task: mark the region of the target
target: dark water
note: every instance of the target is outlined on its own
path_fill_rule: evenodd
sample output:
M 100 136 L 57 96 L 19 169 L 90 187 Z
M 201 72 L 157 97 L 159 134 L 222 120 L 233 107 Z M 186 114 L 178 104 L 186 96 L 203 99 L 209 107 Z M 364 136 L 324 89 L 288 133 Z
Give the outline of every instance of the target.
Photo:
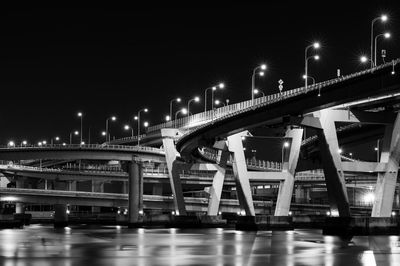
M 32 225 L 21 229 L 10 229 L 0 230 L 0 259 L 1 265 L 17 266 L 30 265 L 64 265 L 85 265 L 89 266 L 102 265 L 242 265 L 392 265 L 400 265 L 400 241 L 399 236 L 370 236 L 354 237 L 351 242 L 345 242 L 336 237 L 328 236 L 322 236 L 320 230 L 314 230 L 241 232 L 233 230 L 214 229 L 194 230 L 164 229 L 129 229 L 114 226 L 108 227 L 72 227 L 56 230 L 49 226 Z

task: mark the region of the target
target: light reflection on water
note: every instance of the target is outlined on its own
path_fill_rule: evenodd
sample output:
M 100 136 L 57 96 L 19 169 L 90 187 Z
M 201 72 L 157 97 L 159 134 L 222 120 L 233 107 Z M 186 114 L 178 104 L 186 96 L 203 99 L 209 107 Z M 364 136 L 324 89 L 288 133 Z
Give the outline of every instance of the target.
M 213 265 L 221 266 L 226 265 L 347 265 L 355 266 L 360 265 L 368 266 L 379 265 L 400 265 L 400 249 L 399 236 L 364 236 L 354 237 L 351 242 L 343 241 L 337 237 L 321 235 L 321 231 L 313 230 L 243 232 L 221 228 L 211 229 L 130 229 L 121 226 L 83 227 L 72 226 L 67 228 L 55 230 L 50 226 L 31 225 L 23 229 L 10 229 L 0 230 L 0 265 L 60 265 L 67 266 L 87 264 L 92 265 Z

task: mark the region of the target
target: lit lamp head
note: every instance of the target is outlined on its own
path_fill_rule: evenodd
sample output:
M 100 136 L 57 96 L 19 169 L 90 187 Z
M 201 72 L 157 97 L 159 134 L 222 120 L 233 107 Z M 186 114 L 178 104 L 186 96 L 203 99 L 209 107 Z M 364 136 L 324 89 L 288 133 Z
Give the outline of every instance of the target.
M 308 77 L 305 75 L 303 75 L 302 78 L 305 79 Z
M 149 125 L 149 123 L 147 121 L 143 123 L 144 127 L 148 127 Z
M 383 14 L 383 16 L 382 14 L 380 18 L 382 22 L 386 22 L 388 20 L 388 16 L 385 14 Z
M 134 120 L 138 120 L 138 116 L 134 116 Z
M 218 87 L 221 89 L 223 89 L 225 86 L 225 84 L 223 83 L 219 83 Z
M 316 49 L 320 48 L 320 43 L 318 42 L 314 42 L 313 45 L 314 48 Z
M 214 91 L 218 88 L 215 86 L 213 86 L 212 89 Z
M 106 136 L 106 133 L 107 132 L 103 131 L 101 132 L 102 136 Z
M 78 117 L 82 117 L 83 116 L 82 112 L 79 112 L 77 113 Z
M 129 128 L 129 125 L 124 125 L 124 129 L 127 130 L 129 130 L 130 126 Z
M 366 63 L 368 60 L 369 59 L 365 56 L 361 56 L 360 59 L 361 63 Z
M 182 108 L 181 110 L 182 114 L 186 115 L 187 113 L 187 109 L 186 108 Z
M 194 99 L 195 102 L 199 102 L 200 100 L 200 99 L 197 95 Z
M 8 144 L 8 146 L 12 147 L 16 146 L 15 145 L 14 141 L 9 141 Z
M 259 76 L 264 76 L 264 72 L 262 70 L 260 73 L 259 71 Z
M 177 98 L 176 100 L 177 102 L 181 102 L 181 98 Z M 146 112 L 147 112 L 147 111 L 146 110 Z
M 47 144 L 47 141 L 44 140 L 43 142 L 42 140 L 42 144 L 45 145 Z
M 221 103 L 220 100 L 215 100 L 214 104 L 215 103 L 217 105 L 219 105 Z
M 75 131 L 74 133 L 75 135 L 79 135 L 79 131 Z M 44 144 L 45 144 L 45 143 L 44 142 Z
M 112 121 L 116 121 L 116 117 L 114 116 L 112 116 L 111 119 Z
M 387 39 L 391 37 L 391 34 L 389 32 L 385 32 L 387 33 L 384 33 L 384 37 Z
M 168 115 L 166 115 L 165 118 L 166 121 L 170 121 L 171 119 L 172 118 Z
M 263 70 L 266 70 L 267 66 L 266 68 L 266 64 L 263 64 L 259 67 Z
M 23 141 L 22 142 L 23 145 L 27 145 L 27 141 L 25 140 Z
M 259 90 L 258 89 L 254 89 L 254 92 L 253 90 L 254 94 L 258 94 L 259 92 Z
M 283 145 L 285 148 L 289 147 L 289 142 L 285 141 Z
M 61 139 L 57 136 L 56 138 L 55 136 L 55 140 L 58 141 Z
M 146 108 L 145 107 L 144 112 L 148 112 L 148 108 Z
M 319 55 L 315 55 L 314 58 L 315 60 L 319 60 L 320 58 L 320 56 Z

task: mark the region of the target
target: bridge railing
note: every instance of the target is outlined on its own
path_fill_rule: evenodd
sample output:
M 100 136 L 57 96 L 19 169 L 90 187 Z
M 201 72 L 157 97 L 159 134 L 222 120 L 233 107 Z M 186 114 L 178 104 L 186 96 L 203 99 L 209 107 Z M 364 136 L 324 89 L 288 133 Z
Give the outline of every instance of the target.
M 84 150 L 86 149 L 91 150 L 95 149 L 102 150 L 134 151 L 141 152 L 148 152 L 164 154 L 164 150 L 162 149 L 144 146 L 138 146 L 116 145 L 92 144 L 69 144 L 65 145 L 57 144 L 51 145 L 35 145 L 13 146 L 0 146 L 0 150 L 28 150 L 45 149 L 43 150 L 52 149 L 66 150 L 71 149 L 79 149 Z

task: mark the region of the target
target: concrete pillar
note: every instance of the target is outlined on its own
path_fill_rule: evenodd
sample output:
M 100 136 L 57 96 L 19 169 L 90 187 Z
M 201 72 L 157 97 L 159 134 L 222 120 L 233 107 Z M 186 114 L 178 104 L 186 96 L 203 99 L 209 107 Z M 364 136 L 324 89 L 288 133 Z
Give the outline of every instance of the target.
M 343 170 L 339 152 L 339 148 L 334 119 L 328 110 L 320 110 L 320 121 L 322 130 L 317 130 L 317 134 L 319 139 L 319 144 L 321 157 L 325 178 L 326 185 L 331 212 L 333 215 L 337 214 L 342 217 L 346 217 L 350 216 L 349 200 L 348 199 Z
M 142 172 L 141 170 L 142 166 L 141 164 L 135 161 L 128 162 L 129 185 L 128 210 L 128 224 L 133 227 L 139 223 L 139 212 L 142 205 L 143 207 L 143 195 L 142 184 L 143 176 L 141 176 Z
M 236 189 L 241 210 L 245 210 L 246 216 L 255 216 L 255 213 L 252 196 L 247 168 L 247 166 L 243 149 L 242 136 L 247 135 L 243 132 L 229 136 L 228 139 L 229 152 L 230 150 L 233 154 L 233 160 L 232 164 L 236 185 Z
M 210 191 L 208 208 L 207 215 L 211 216 L 215 216 L 218 215 L 219 207 L 221 199 L 222 192 L 224 181 L 226 169 L 226 164 L 229 158 L 230 154 L 228 150 L 219 150 L 218 152 L 218 156 L 216 168 L 217 170 L 214 176 L 212 186 L 210 187 Z
M 15 212 L 15 213 L 19 214 L 17 213 L 21 214 L 25 213 L 25 207 L 23 202 L 16 202 L 15 207 L 16 207 Z M 24 182 L 23 178 L 17 178 L 15 182 L 16 184 L 16 188 L 24 188 Z
M 163 191 L 163 184 L 153 184 L 152 189 L 152 195 L 162 195 Z
M 68 221 L 67 206 L 66 204 L 55 204 L 54 207 L 54 227 L 64 227 L 68 225 Z
M 105 182 L 101 181 L 92 180 L 92 186 L 91 191 L 93 192 L 104 193 L 104 183 Z M 99 206 L 92 206 L 92 212 L 95 213 L 99 213 L 101 211 L 101 207 Z
M 282 151 L 287 153 L 284 156 L 283 167 L 282 172 L 286 173 L 285 180 L 279 182 L 280 183 L 276 205 L 274 216 L 288 216 L 289 214 L 291 200 L 293 192 L 295 172 L 297 165 L 300 152 L 302 137 L 303 133 L 303 129 L 289 129 L 286 133 L 286 137 L 291 139 L 289 148 Z
M 179 172 L 179 164 L 176 159 L 178 153 L 175 146 L 174 140 L 179 133 L 178 129 L 161 129 L 161 133 L 163 140 L 163 145 L 165 152 L 166 160 L 168 171 L 169 178 L 171 186 L 171 190 L 173 195 L 175 214 L 184 216 L 187 214 L 184 200 L 181 182 Z
M 122 181 L 122 193 L 124 194 L 128 194 L 129 189 L 128 184 L 130 182 L 126 181 Z
M 371 217 L 390 217 L 391 215 L 395 192 L 400 158 L 400 114 L 398 114 L 393 126 L 386 126 L 384 135 L 383 144 L 381 150 L 380 163 L 386 163 L 385 172 L 378 175 L 375 191 L 375 197 Z

